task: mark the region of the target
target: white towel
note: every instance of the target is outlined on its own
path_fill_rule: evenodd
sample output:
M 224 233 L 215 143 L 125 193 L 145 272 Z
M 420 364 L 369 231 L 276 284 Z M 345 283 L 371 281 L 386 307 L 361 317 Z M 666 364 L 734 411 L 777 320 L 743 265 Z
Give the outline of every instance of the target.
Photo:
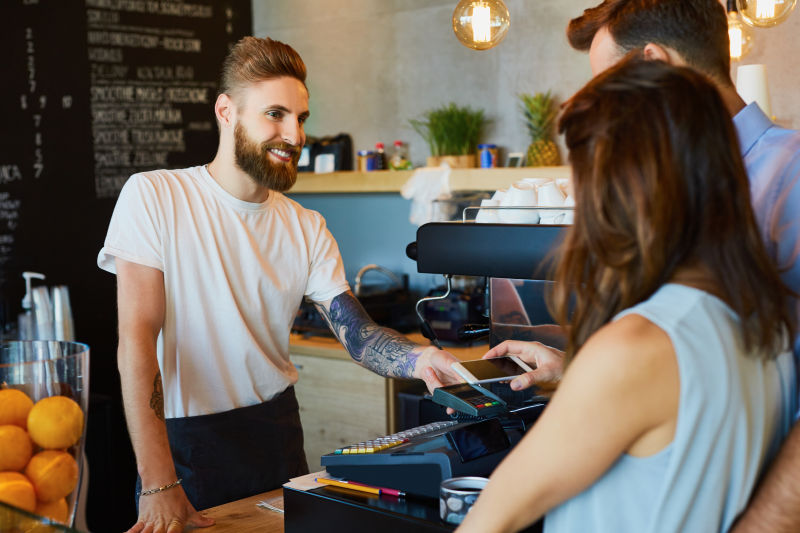
M 445 200 L 452 197 L 450 188 L 449 179 L 451 168 L 444 163 L 439 167 L 427 167 L 416 170 L 401 189 L 401 194 L 404 198 L 412 200 L 409 219 L 411 223 L 419 226 L 437 219 L 433 205 L 435 200 Z

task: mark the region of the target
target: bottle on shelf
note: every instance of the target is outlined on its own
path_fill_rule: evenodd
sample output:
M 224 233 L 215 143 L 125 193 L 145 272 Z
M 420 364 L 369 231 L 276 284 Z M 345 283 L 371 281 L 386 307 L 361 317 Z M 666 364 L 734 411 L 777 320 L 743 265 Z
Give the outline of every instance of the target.
M 385 170 L 388 168 L 386 155 L 385 152 L 385 147 L 382 142 L 378 142 L 375 146 L 375 170 Z
M 407 146 L 401 140 L 396 140 L 394 143 L 394 148 L 388 163 L 389 170 L 409 170 L 413 167 L 409 158 Z

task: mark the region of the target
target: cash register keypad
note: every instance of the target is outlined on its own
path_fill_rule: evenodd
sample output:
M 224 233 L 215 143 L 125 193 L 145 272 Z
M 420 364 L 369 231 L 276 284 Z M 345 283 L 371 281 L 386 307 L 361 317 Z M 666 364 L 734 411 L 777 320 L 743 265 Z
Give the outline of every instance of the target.
M 423 435 L 450 427 L 460 422 L 454 420 L 452 421 L 442 421 L 430 423 L 426 425 L 420 426 L 375 439 L 362 442 L 335 450 L 333 453 L 337 455 L 344 454 L 371 454 L 409 442 L 411 438 Z

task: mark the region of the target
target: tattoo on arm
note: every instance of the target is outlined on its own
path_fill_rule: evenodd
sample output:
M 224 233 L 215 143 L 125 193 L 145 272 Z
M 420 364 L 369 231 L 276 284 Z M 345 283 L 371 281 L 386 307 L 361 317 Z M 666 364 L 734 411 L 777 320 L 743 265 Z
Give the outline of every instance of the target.
M 314 304 L 331 329 L 356 362 L 382 375 L 389 377 L 412 377 L 420 353 L 415 349 L 416 345 L 394 330 L 377 325 L 368 315 L 358 300 L 348 291 L 334 298 L 331 302 L 330 309 L 325 309 L 321 304 Z
M 154 413 L 159 420 L 165 421 L 164 407 L 163 388 L 160 370 L 158 370 L 155 376 L 153 384 L 153 392 L 151 396 L 149 404 Z

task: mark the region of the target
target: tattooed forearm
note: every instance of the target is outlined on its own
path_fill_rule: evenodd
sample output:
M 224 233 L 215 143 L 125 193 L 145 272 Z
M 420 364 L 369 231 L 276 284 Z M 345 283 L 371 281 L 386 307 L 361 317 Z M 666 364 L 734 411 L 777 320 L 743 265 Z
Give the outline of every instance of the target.
M 159 420 L 165 421 L 164 408 L 163 387 L 162 383 L 160 369 L 155 376 L 153 384 L 153 392 L 151 396 L 149 404 L 151 409 L 153 409 L 154 413 Z
M 384 376 L 399 377 L 412 377 L 419 354 L 415 349 L 416 345 L 398 332 L 375 324 L 352 293 L 346 292 L 332 299 L 329 310 L 317 303 L 316 307 L 334 333 L 355 360 L 364 366 Z

